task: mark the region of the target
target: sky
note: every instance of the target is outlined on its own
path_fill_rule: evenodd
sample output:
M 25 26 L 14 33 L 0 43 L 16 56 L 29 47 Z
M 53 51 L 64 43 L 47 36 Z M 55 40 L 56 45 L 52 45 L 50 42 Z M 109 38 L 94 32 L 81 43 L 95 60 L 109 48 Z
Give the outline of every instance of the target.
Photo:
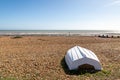
M 0 30 L 120 30 L 120 0 L 0 0 Z

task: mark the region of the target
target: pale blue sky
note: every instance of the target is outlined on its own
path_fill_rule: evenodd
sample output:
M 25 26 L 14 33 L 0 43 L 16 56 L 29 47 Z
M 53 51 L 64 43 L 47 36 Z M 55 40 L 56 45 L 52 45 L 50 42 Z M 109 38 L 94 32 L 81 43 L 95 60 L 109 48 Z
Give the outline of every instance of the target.
M 67 30 L 65 29 L 71 30 L 69 29 L 76 30 L 116 30 L 120 29 L 120 0 L 0 0 L 0 30 L 10 30 L 16 29 L 21 30 L 25 29 L 41 30 L 50 30 L 48 29 L 55 30 Z

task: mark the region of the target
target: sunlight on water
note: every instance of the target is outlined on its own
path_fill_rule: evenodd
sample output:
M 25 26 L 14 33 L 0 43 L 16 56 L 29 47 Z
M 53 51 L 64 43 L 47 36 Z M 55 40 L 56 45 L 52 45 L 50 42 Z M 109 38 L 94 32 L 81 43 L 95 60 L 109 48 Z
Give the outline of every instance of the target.
M 92 36 L 96 35 L 100 35 L 98 34 L 104 35 L 102 34 L 109 35 L 120 35 L 120 30 L 0 30 L 0 35 L 78 35 L 89 36 L 94 35 Z

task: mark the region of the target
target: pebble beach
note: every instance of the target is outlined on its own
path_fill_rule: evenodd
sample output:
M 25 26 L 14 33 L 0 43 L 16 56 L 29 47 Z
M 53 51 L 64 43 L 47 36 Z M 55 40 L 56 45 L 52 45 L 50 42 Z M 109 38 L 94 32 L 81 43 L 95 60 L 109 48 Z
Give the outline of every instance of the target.
M 120 64 L 118 64 L 120 61 L 120 38 L 105 38 L 90 36 L 22 36 L 18 37 L 12 36 L 0 36 L 0 74 L 1 78 L 5 78 L 12 77 L 16 79 L 16 80 L 20 79 L 19 80 L 27 79 L 25 80 L 58 80 L 56 79 L 63 80 L 75 80 L 79 79 L 84 80 L 97 80 L 95 79 L 101 80 L 105 80 L 105 79 L 109 80 L 113 80 L 118 79 L 120 78 L 119 73 L 120 75 Z M 68 49 L 69 49 L 72 47 L 76 46 L 76 45 L 92 50 L 97 56 L 99 59 L 103 68 L 103 71 L 102 71 L 92 74 L 87 73 L 82 75 L 70 72 L 67 67 L 64 60 L 64 57 Z

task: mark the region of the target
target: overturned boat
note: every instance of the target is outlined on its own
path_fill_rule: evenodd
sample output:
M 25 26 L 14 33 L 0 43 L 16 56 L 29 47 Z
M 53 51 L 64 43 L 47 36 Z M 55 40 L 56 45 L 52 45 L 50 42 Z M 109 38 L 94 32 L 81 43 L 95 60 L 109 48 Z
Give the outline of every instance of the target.
M 93 69 L 94 68 L 96 70 L 102 70 L 102 67 L 99 60 L 95 54 L 90 50 L 77 46 L 74 47 L 68 50 L 66 56 L 65 54 L 65 59 L 66 63 L 68 66 L 69 70 L 75 70 L 80 68 L 81 69 Z

